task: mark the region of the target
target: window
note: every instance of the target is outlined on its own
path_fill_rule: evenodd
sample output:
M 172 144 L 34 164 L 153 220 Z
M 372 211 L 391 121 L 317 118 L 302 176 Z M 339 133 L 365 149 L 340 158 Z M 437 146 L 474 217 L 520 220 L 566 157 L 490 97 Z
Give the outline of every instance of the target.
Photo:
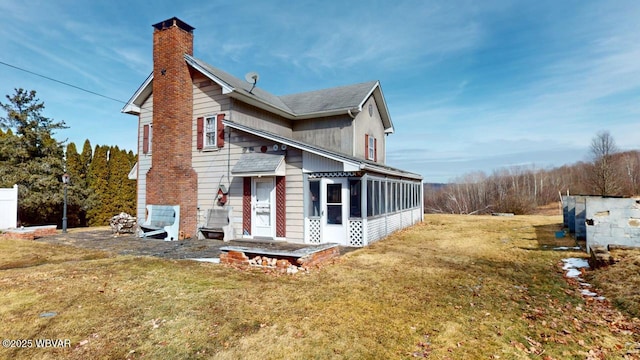
M 215 116 L 210 117 L 205 117 L 204 142 L 204 147 L 216 147 L 216 138 L 217 140 L 216 129 L 217 121 Z
M 380 181 L 374 181 L 373 202 L 374 202 L 373 206 L 374 216 L 380 214 Z
M 309 181 L 310 193 L 310 199 L 308 211 L 308 217 L 320 217 L 320 181 Z
M 373 216 L 373 181 L 371 180 L 367 180 L 367 216 L 369 217 Z
M 381 214 L 385 214 L 388 212 L 387 209 L 387 202 L 386 198 L 387 188 L 387 183 L 388 182 L 384 181 L 381 184 L 381 205 L 382 209 L 381 210 Z
M 349 180 L 350 198 L 350 211 L 349 216 L 352 218 L 357 218 L 361 217 L 361 180 Z
M 408 202 L 409 198 L 408 189 L 408 185 L 407 183 L 403 183 L 402 185 L 402 189 L 403 195 L 402 193 L 403 205 L 403 210 L 406 210 L 409 206 Z
M 338 225 L 342 224 L 342 184 L 327 184 L 326 190 L 327 216 L 327 224 L 334 224 Z
M 222 123 L 225 114 L 221 113 L 216 115 L 205 117 L 197 117 L 197 148 L 198 150 L 224 147 L 224 127 Z
M 368 136 L 368 150 L 367 159 L 370 160 L 374 160 L 375 162 L 376 152 L 376 139 L 372 136 Z

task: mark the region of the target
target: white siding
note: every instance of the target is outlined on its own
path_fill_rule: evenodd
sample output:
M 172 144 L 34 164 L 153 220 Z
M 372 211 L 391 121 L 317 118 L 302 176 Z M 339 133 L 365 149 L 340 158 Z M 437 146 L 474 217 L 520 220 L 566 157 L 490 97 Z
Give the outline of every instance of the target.
M 233 207 L 232 220 L 237 238 L 242 235 L 243 178 L 231 176 L 231 170 L 243 154 L 243 150 L 252 147 L 259 152 L 261 146 L 266 145 L 270 150 L 273 143 L 258 137 L 243 133 L 226 127 L 225 147 L 218 151 L 200 152 L 197 164 L 194 160 L 194 168 L 198 174 L 198 192 L 199 222 L 203 223 L 208 209 L 215 207 L 217 190 L 220 183 L 224 185 L 229 191 L 227 206 Z M 302 242 L 303 236 L 302 173 L 301 169 L 302 163 L 300 151 L 295 149 L 288 149 L 285 159 L 286 163 L 286 241 L 291 242 Z
M 304 202 L 303 181 L 302 168 L 303 158 L 301 150 L 289 148 L 287 151 L 286 162 L 286 231 L 287 241 L 302 243 L 304 242 L 304 210 L 303 206 Z
M 302 156 L 303 166 L 303 172 L 325 172 L 344 171 L 343 163 L 314 154 L 305 151 Z
M 233 208 L 231 220 L 235 230 L 236 237 L 242 237 L 243 177 L 232 177 L 231 171 L 244 152 L 253 147 L 254 151 L 260 151 L 260 146 L 267 146 L 270 152 L 274 143 L 270 141 L 229 128 L 225 128 L 225 144 L 223 148 L 212 150 L 197 150 L 197 125 L 195 119 L 202 116 L 223 112 L 233 119 L 241 118 L 245 120 L 252 118 L 253 114 L 239 116 L 241 110 L 247 107 L 237 107 L 230 111 L 231 105 L 227 96 L 222 94 L 221 87 L 203 78 L 195 78 L 193 87 L 194 95 L 194 112 L 192 129 L 193 143 L 192 161 L 193 167 L 198 175 L 198 224 L 204 224 L 207 210 L 218 206 L 216 201 L 217 191 L 220 184 L 224 185 L 229 191 L 227 205 Z M 287 150 L 286 163 L 286 240 L 290 242 L 302 242 L 303 237 L 302 172 L 302 158 L 301 151 L 291 148 Z
M 153 147 L 153 130 L 151 126 L 152 124 L 153 108 L 153 94 L 142 104 L 139 117 L 138 138 L 138 164 L 137 187 L 137 215 L 138 222 L 142 222 L 145 220 L 146 198 L 146 177 L 148 172 L 151 167 Z M 146 154 L 143 153 L 143 129 L 144 125 L 150 125 L 151 141 L 149 145 L 149 152 Z
M 199 75 L 193 79 L 193 99 L 194 103 L 192 125 L 192 166 L 198 175 L 198 195 L 197 199 L 198 209 L 198 226 L 202 225 L 206 220 L 207 210 L 216 207 L 216 197 L 219 184 L 223 184 L 229 189 L 229 178 L 226 177 L 227 173 L 226 161 L 229 150 L 228 143 L 221 149 L 213 149 L 197 150 L 197 118 L 216 114 L 220 112 L 228 112 L 229 104 L 229 98 L 222 94 L 221 87 L 203 76 Z
M 231 115 L 231 120 L 237 123 L 245 125 L 249 127 L 263 130 L 291 138 L 292 134 L 291 124 L 290 120 L 283 118 L 279 116 L 258 108 L 232 99 L 231 108 L 233 111 Z
M 362 112 L 358 113 L 354 121 L 354 151 L 353 156 L 360 158 L 366 159 L 367 154 L 365 154 L 365 134 L 374 136 L 377 140 L 377 162 L 381 164 L 385 163 L 386 155 L 386 137 L 384 133 L 384 126 L 373 95 L 364 103 Z M 373 105 L 373 115 L 369 114 L 369 104 Z
M 322 118 L 298 120 L 293 121 L 293 139 L 318 146 L 336 152 L 348 155 L 352 155 L 353 151 L 353 145 L 352 141 L 353 137 L 352 119 L 348 114 Z

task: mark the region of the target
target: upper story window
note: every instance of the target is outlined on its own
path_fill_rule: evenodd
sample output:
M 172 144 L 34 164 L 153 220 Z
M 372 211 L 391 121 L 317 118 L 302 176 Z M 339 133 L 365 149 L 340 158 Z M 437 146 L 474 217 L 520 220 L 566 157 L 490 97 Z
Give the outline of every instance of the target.
M 375 156 L 375 138 L 371 136 L 369 136 L 368 157 L 369 160 L 374 160 Z
M 374 137 L 370 135 L 365 135 L 365 155 L 368 160 L 377 161 L 377 139 Z
M 197 150 L 207 149 L 220 148 L 224 147 L 224 128 L 222 121 L 224 118 L 224 114 L 220 113 L 215 115 L 204 117 L 197 117 Z
M 216 116 L 205 117 L 204 143 L 204 147 L 215 147 L 217 138 L 217 120 Z

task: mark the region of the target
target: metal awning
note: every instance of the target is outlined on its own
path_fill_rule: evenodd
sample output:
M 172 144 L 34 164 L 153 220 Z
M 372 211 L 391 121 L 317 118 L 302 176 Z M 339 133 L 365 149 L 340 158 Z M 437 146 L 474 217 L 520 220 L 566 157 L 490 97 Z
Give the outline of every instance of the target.
M 281 153 L 272 153 L 253 152 L 243 154 L 231 171 L 232 176 L 245 177 L 278 176 L 285 176 L 286 168 L 286 164 L 284 160 L 285 156 Z

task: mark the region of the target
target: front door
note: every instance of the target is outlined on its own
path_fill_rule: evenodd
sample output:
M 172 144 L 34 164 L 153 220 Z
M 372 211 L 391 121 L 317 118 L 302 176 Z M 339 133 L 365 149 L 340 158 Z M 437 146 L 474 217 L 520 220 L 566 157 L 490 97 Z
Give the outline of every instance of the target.
M 322 242 L 329 243 L 329 242 L 342 244 L 346 243 L 346 232 L 348 201 L 348 196 L 347 179 L 323 179 L 322 184 L 323 188 L 321 202 Z
M 253 226 L 252 233 L 255 237 L 263 237 L 274 238 L 275 234 L 275 178 L 271 177 L 266 177 L 262 178 L 253 178 L 252 195 L 252 222 Z

